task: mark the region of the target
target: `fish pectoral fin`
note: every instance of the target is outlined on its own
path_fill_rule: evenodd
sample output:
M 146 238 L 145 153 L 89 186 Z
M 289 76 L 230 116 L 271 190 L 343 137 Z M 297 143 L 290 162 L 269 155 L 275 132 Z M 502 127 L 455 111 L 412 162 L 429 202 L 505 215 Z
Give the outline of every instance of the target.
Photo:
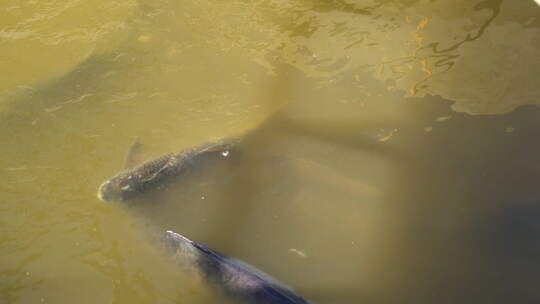
M 124 162 L 124 169 L 130 169 L 142 163 L 145 159 L 146 158 L 143 152 L 143 145 L 138 137 L 133 141 L 133 142 L 127 152 L 126 155 Z

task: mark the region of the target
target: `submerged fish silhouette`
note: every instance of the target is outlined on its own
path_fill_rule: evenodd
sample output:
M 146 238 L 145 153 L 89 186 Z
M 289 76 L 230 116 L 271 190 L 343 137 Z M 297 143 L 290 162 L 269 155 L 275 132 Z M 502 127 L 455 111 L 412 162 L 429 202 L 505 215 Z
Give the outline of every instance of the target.
M 111 201 L 126 200 L 134 198 L 141 194 L 161 186 L 178 178 L 187 174 L 203 162 L 213 159 L 227 157 L 237 141 L 229 140 L 231 141 L 206 144 L 193 148 L 183 150 L 179 152 L 166 154 L 126 170 L 107 180 L 99 186 L 97 197 L 103 201 Z M 139 148 L 137 141 L 130 150 L 130 153 Z M 130 166 L 129 154 L 125 164 Z
M 294 293 L 294 291 L 282 285 L 275 279 L 255 268 L 238 260 L 224 256 L 173 231 L 166 231 L 166 247 L 171 251 L 176 262 L 185 267 L 194 268 L 208 283 L 219 288 L 226 296 L 243 303 L 272 304 L 310 304 L 306 300 Z

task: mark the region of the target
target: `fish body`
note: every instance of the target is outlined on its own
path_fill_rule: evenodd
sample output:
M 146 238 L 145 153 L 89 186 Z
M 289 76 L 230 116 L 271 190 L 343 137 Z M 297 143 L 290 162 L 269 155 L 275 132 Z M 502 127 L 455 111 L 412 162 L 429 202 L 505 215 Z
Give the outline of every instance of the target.
M 184 267 L 194 268 L 211 286 L 217 287 L 228 297 L 241 303 L 266 304 L 310 304 L 305 299 L 294 293 L 294 291 L 284 286 L 273 278 L 252 266 L 235 259 L 224 256 L 200 244 L 172 231 L 166 231 L 166 246 L 171 251 L 176 262 Z
M 201 145 L 194 148 L 183 150 L 179 152 L 166 154 L 143 163 L 130 169 L 126 170 L 107 180 L 99 186 L 97 197 L 103 201 L 120 201 L 132 199 L 144 193 L 160 187 L 167 183 L 186 175 L 197 168 L 200 164 L 212 159 L 228 157 L 231 149 L 235 146 L 236 141 L 228 141 Z

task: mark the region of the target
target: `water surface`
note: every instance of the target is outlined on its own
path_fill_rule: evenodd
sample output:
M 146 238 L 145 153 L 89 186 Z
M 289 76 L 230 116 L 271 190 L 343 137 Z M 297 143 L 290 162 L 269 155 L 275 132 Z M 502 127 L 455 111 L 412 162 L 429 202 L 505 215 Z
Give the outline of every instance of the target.
M 0 118 L 0 178 L 0 303 L 211 303 L 218 301 L 204 283 L 174 268 L 156 240 L 161 230 L 172 229 L 221 252 L 247 261 L 278 278 L 315 303 L 538 303 L 540 208 L 540 120 L 538 75 L 540 71 L 540 7 L 532 1 L 491 0 L 485 1 L 344 1 L 211 1 L 67 1 L 7 2 L 0 4 Z M 238 153 L 186 180 L 130 204 L 103 203 L 95 196 L 99 184 L 121 170 L 125 154 L 136 137 L 140 139 L 150 157 L 230 136 L 244 137 Z

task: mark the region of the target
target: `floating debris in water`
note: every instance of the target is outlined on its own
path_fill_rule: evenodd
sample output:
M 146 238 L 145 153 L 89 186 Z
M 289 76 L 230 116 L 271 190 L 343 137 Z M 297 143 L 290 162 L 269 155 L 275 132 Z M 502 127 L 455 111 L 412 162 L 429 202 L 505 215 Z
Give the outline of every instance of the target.
M 446 121 L 452 118 L 452 116 L 442 116 L 444 117 L 440 117 L 436 118 L 437 123 L 438 122 L 441 122 Z
M 302 251 L 294 248 L 290 248 L 288 251 L 297 255 L 303 258 L 305 258 L 308 256 Z
M 397 129 L 393 129 L 388 135 L 378 139 L 379 142 L 385 142 L 391 139 L 394 134 L 398 131 Z

